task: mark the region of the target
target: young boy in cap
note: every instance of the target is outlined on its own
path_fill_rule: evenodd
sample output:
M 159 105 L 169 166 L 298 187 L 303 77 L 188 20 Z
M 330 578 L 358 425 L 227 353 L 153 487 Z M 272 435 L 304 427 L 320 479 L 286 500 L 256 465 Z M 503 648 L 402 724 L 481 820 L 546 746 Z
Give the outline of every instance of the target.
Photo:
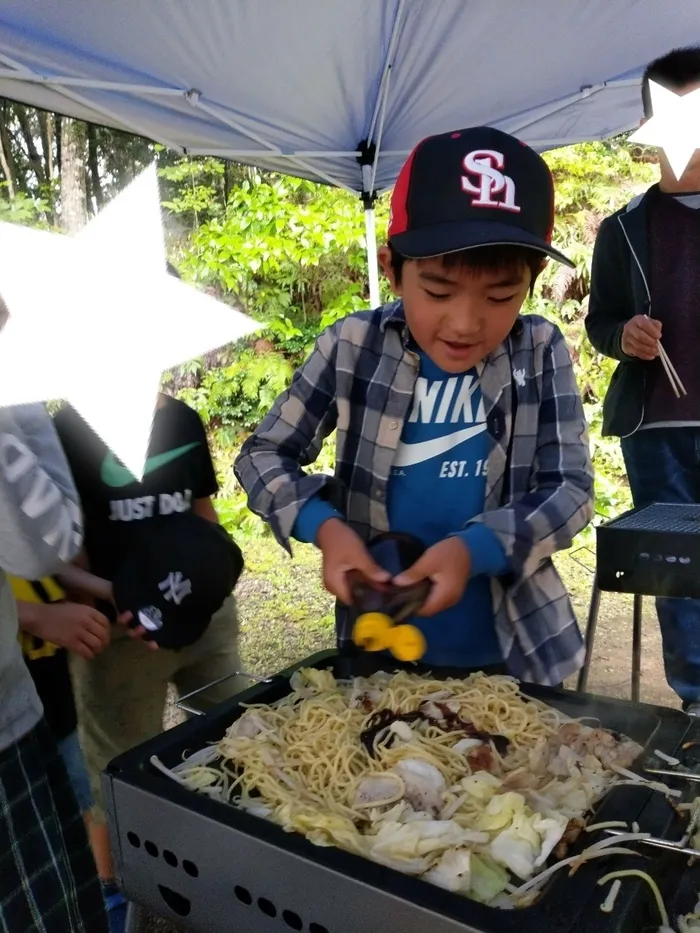
M 543 159 L 514 137 L 481 126 L 428 138 L 418 145 L 402 169 L 393 194 L 388 244 L 380 250 L 380 262 L 399 300 L 376 310 L 348 315 L 320 335 L 312 354 L 242 449 L 234 469 L 249 498 L 249 507 L 270 524 L 277 539 L 291 554 L 290 537 L 316 544 L 322 552 L 324 584 L 338 598 L 337 623 L 340 644 L 350 638 L 348 572 L 355 570 L 380 583 L 389 575 L 372 561 L 365 544 L 376 534 L 387 530 L 412 533 L 427 547 L 423 557 L 393 582 L 401 585 L 428 579 L 433 586 L 416 623 L 427 640 L 427 665 L 503 669 L 522 679 L 556 686 L 580 667 L 584 654 L 581 635 L 565 588 L 551 561 L 592 520 L 593 478 L 585 419 L 567 347 L 557 327 L 536 315 L 520 316 L 520 310 L 548 256 L 569 263 L 551 246 L 554 200 L 552 177 Z M 308 475 L 303 470 L 318 454 L 322 440 L 337 430 L 335 476 Z

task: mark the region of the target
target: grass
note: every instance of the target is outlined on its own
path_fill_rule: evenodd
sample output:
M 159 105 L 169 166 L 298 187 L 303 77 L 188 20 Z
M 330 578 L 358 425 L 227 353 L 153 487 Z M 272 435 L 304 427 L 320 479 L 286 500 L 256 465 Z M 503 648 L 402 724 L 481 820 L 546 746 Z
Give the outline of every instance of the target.
M 319 555 L 315 548 L 308 545 L 296 545 L 293 560 L 273 539 L 266 537 L 253 539 L 242 544 L 246 562 L 246 572 L 236 590 L 241 626 L 240 644 L 242 661 L 248 672 L 262 674 L 273 672 L 297 660 L 334 645 L 334 600 L 322 587 Z

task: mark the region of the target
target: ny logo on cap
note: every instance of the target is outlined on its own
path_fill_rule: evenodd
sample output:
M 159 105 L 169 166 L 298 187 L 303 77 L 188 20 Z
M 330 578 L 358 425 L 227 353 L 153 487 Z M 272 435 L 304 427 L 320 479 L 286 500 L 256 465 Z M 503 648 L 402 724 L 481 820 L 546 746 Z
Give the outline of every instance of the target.
M 512 179 L 499 170 L 504 168 L 505 160 L 503 154 L 492 150 L 475 150 L 466 155 L 463 161 L 463 168 L 467 175 L 461 178 L 462 191 L 477 196 L 471 200 L 472 207 L 495 208 L 518 214 L 521 209 L 515 202 L 515 185 Z M 478 177 L 477 183 L 471 182 L 469 175 Z
M 185 597 L 191 594 L 192 590 L 191 580 L 183 578 L 182 572 L 178 571 L 169 573 L 166 579 L 158 584 L 159 588 L 164 595 L 165 599 L 174 603 L 179 606 Z

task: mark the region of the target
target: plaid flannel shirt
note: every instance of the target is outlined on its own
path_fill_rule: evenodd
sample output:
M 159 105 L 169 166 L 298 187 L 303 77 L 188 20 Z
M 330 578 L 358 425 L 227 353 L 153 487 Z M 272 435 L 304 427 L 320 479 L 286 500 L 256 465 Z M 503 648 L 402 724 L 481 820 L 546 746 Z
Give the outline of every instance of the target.
M 593 476 L 586 422 L 567 346 L 559 329 L 538 315 L 520 316 L 507 339 L 478 366 L 491 446 L 488 465 L 484 512 L 466 524 L 483 521 L 496 535 L 509 559 L 510 573 L 491 582 L 496 633 L 510 672 L 522 680 L 549 685 L 559 684 L 583 665 L 584 646 L 569 597 L 552 561 L 552 554 L 567 547 L 593 517 Z M 327 497 L 364 541 L 388 529 L 387 490 L 394 456 L 412 400 L 420 361 L 408 347 L 408 331 L 401 301 L 370 312 L 358 312 L 339 321 L 321 334 L 309 359 L 297 370 L 291 383 L 241 449 L 233 470 L 248 496 L 249 509 L 269 523 L 278 541 L 291 553 L 290 538 L 299 511 L 310 498 L 319 494 Z M 304 468 L 316 460 L 323 441 L 333 430 L 337 431 L 335 476 L 305 473 Z M 339 632 L 347 625 L 347 611 L 339 605 L 336 612 Z

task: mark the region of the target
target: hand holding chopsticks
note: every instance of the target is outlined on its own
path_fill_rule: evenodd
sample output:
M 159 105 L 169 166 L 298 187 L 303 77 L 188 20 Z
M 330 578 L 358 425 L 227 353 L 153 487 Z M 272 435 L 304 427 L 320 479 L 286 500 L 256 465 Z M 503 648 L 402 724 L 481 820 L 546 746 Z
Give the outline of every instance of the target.
M 661 323 L 651 318 L 647 315 L 635 315 L 623 328 L 621 345 L 624 353 L 639 359 L 650 361 L 659 357 L 667 377 L 677 398 L 687 394 L 685 388 L 661 342 Z

